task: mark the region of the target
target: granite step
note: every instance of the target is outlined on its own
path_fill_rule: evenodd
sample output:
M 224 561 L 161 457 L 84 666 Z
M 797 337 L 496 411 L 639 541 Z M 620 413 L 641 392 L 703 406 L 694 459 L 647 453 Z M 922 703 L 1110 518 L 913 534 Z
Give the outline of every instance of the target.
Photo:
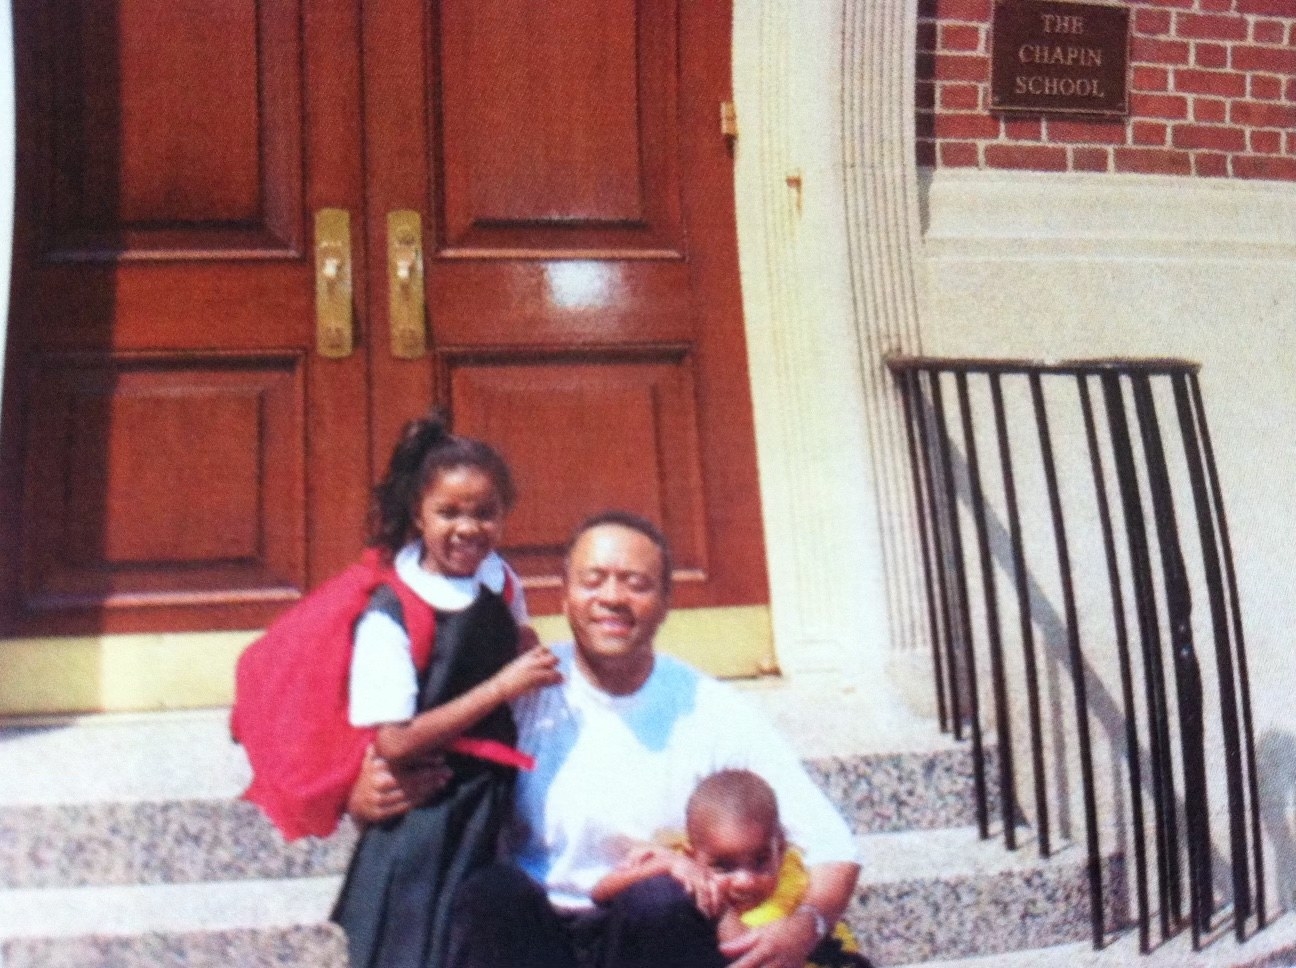
M 0 839 L 0 888 L 42 888 L 327 876 L 342 872 L 354 843 L 355 832 L 347 822 L 328 839 L 305 838 L 288 845 L 253 806 L 236 799 L 250 777 L 241 749 L 229 741 L 224 711 L 145 716 L 93 717 L 72 722 L 18 725 L 0 729 Z M 812 774 L 841 807 L 858 833 L 958 827 L 973 823 L 971 759 L 965 746 L 936 737 L 924 748 L 899 751 L 825 755 L 811 743 L 806 762 Z
M 324 920 L 341 881 L 335 876 L 195 883 L 0 890 L 0 947 L 2 968 L 97 966 L 105 968 L 181 965 L 191 968 L 210 965 L 303 965 L 344 968 L 341 938 Z M 1019 945 L 1052 945 L 1085 937 L 1088 920 L 1082 853 L 1069 848 L 1041 863 L 1029 847 L 1010 854 L 996 844 L 979 841 L 973 829 L 860 835 L 864 871 L 848 919 L 868 954 L 880 965 L 1002 951 Z
M 1189 932 L 1184 930 L 1145 955 L 1139 953 L 1137 931 L 1128 930 L 1108 940 L 1104 948 L 1096 952 L 1088 941 L 983 956 L 911 962 L 924 968 L 1050 968 L 1063 964 L 1073 968 L 1246 968 L 1273 968 L 1296 965 L 1296 912 L 1280 915 L 1259 932 L 1253 930 L 1242 943 L 1238 943 L 1226 918 L 1220 918 L 1217 929 L 1204 939 L 1200 950 L 1193 951 Z
M 867 955 L 879 966 L 990 954 L 1078 941 L 1088 937 L 1090 921 L 1086 853 L 1080 845 L 1070 843 L 1041 860 L 1029 830 L 1018 829 L 1019 847 L 1010 853 L 998 839 L 980 840 L 974 828 L 872 834 L 861 838 L 863 871 L 847 920 Z M 1111 891 L 1107 899 L 1106 923 L 1128 922 L 1128 903 L 1122 892 Z M 1105 884 L 1124 884 L 1122 859 L 1117 856 L 1104 859 Z
M 326 918 L 337 892 L 340 878 L 300 878 L 178 884 L 0 890 L 0 968 L 222 968 L 277 968 L 281 966 L 310 966 L 314 968 L 346 968 L 345 938 Z

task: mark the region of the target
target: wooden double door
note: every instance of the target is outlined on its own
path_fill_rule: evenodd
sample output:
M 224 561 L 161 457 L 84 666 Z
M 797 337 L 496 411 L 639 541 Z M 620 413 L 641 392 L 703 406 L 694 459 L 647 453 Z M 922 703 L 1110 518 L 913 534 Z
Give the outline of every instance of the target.
M 562 541 L 583 514 L 613 505 L 660 520 L 677 550 L 677 606 L 763 603 L 767 597 L 734 233 L 731 145 L 720 131 L 721 104 L 729 98 L 729 4 L 681 0 L 15 0 L 19 141 L 15 266 L 0 457 L 0 635 L 253 628 L 353 558 L 363 544 L 368 493 L 403 422 L 438 403 L 450 409 L 456 430 L 497 442 L 516 470 L 522 497 L 508 524 L 505 551 L 526 578 L 538 612 L 555 609 Z

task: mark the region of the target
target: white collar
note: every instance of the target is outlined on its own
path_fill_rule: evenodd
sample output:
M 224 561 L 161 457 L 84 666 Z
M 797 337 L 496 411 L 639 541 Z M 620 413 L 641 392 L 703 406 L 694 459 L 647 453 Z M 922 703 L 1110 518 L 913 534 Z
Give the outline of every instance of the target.
M 575 706 L 591 703 L 622 712 L 627 712 L 642 702 L 650 684 L 659 667 L 658 656 L 654 656 L 654 667 L 642 685 L 632 693 L 621 695 L 609 693 L 589 679 L 576 660 L 576 647 L 574 642 L 567 645 L 570 650 L 567 666 L 563 671 Z
M 405 546 L 396 556 L 394 564 L 397 575 L 422 599 L 434 608 L 444 611 L 460 611 L 472 603 L 483 586 L 500 595 L 505 585 L 505 563 L 496 552 L 489 553 L 472 576 L 454 577 L 427 570 L 420 564 L 424 548 L 421 541 L 413 541 Z

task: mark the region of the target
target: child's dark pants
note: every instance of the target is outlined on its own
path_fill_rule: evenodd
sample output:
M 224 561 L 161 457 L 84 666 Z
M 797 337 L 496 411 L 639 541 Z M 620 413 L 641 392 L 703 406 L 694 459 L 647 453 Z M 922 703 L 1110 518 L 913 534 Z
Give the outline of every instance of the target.
M 562 914 L 554 910 L 541 888 L 517 868 L 499 863 L 477 871 L 461 885 L 454 903 L 447 968 L 663 968 L 723 968 L 728 962 L 719 954 L 714 925 L 701 915 L 681 885 L 666 875 L 644 881 L 621 893 L 611 904 L 588 913 Z

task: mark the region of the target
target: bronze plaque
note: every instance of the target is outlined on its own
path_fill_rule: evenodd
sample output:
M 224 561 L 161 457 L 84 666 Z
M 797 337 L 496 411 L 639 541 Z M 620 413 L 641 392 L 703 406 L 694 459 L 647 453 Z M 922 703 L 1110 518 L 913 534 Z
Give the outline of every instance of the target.
M 1128 113 L 1127 84 L 1129 13 L 1127 6 L 1042 0 L 995 0 L 992 30 L 991 110 L 997 112 L 1023 112 L 1124 118 Z

